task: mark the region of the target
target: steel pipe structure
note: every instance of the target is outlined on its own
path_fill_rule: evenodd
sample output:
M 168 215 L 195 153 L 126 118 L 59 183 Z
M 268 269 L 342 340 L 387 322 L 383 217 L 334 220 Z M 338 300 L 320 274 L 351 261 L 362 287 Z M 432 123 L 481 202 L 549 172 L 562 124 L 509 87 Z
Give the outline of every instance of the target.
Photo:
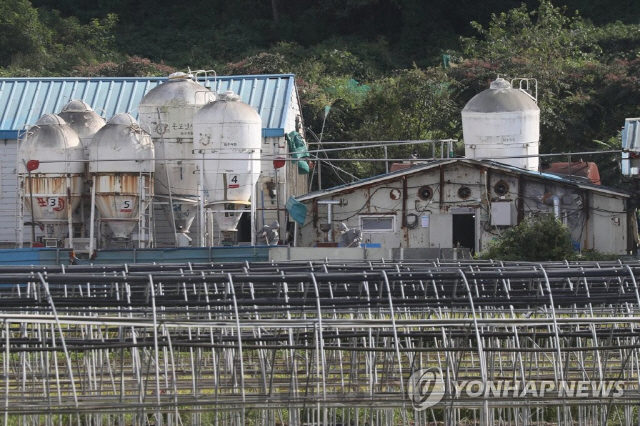
M 637 408 L 640 397 L 640 306 L 639 262 L 560 262 L 539 264 L 473 261 L 433 262 L 331 262 L 310 262 L 28 267 L 1 267 L 0 272 L 0 400 L 4 424 L 13 425 L 370 425 L 640 425 Z

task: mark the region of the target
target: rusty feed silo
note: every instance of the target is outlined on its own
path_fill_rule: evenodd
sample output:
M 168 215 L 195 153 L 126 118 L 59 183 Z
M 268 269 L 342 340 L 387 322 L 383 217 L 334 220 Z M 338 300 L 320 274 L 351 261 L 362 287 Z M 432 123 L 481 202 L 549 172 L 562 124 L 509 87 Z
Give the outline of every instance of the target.
M 93 181 L 92 196 L 92 209 L 98 208 L 100 215 L 99 223 L 107 225 L 112 233 L 106 235 L 108 241 L 129 244 L 133 230 L 138 224 L 139 230 L 139 247 L 146 247 L 149 241 L 144 211 L 148 208 L 153 192 L 153 177 L 155 166 L 153 143 L 150 136 L 141 128 L 133 117 L 125 112 L 114 116 L 93 138 L 90 147 L 89 170 Z
M 534 98 L 524 90 L 512 88 L 511 83 L 502 78 L 497 78 L 488 89 L 474 96 L 466 105 L 462 111 L 463 134 L 465 146 L 465 154 L 466 158 L 493 159 L 499 162 L 524 169 L 538 171 L 539 165 L 538 153 L 539 149 L 540 111 Z
M 83 146 L 76 132 L 61 118 L 52 114 L 45 114 L 33 126 L 27 130 L 18 150 L 18 171 L 21 194 L 25 208 L 31 212 L 33 222 L 44 229 L 44 241 L 46 246 L 57 247 L 65 236 L 73 237 L 69 230 L 72 225 L 72 212 L 78 205 L 82 195 L 84 168 L 84 153 Z
M 95 112 L 90 105 L 81 100 L 72 100 L 64 106 L 57 115 L 65 120 L 70 127 L 75 131 L 84 147 L 85 160 L 89 159 L 89 147 L 93 137 L 106 123 L 105 119 Z M 83 196 L 79 208 L 73 212 L 73 219 L 74 223 L 83 223 L 81 237 L 86 237 L 90 225 L 88 216 L 91 209 L 90 188 L 86 183 L 83 187 Z M 76 239 L 77 245 L 73 247 L 76 251 L 81 252 L 85 238 Z M 85 172 L 88 172 L 88 163 L 85 163 Z
M 225 242 L 233 241 L 239 220 L 246 206 L 250 204 L 261 169 L 260 159 L 262 127 L 261 117 L 251 106 L 241 101 L 239 96 L 229 91 L 216 100 L 201 108 L 194 117 L 194 149 L 202 151 L 203 175 L 204 184 L 209 196 L 207 206 L 213 213 L 220 230 L 223 234 Z
M 191 239 L 186 236 L 198 211 L 198 189 L 199 177 L 193 154 L 193 117 L 201 107 L 214 99 L 213 92 L 192 80 L 192 75 L 179 72 L 170 75 L 168 80 L 148 92 L 138 105 L 140 125 L 151 134 L 156 150 L 155 195 L 168 219 L 173 225 L 177 245 L 184 245 Z

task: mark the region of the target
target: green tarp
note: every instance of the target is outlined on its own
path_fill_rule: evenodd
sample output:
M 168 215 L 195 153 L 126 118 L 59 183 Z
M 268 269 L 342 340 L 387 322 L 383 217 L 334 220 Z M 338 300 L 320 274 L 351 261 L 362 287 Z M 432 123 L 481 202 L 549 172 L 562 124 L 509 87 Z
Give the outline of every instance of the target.
M 307 145 L 301 134 L 297 132 L 293 131 L 285 135 L 285 138 L 288 144 L 289 151 L 292 158 L 296 158 L 301 160 L 296 160 L 292 161 L 292 165 L 297 163 L 298 167 L 298 174 L 308 174 L 310 170 L 309 165 L 306 161 L 301 158 L 309 157 L 309 153 L 307 151 Z

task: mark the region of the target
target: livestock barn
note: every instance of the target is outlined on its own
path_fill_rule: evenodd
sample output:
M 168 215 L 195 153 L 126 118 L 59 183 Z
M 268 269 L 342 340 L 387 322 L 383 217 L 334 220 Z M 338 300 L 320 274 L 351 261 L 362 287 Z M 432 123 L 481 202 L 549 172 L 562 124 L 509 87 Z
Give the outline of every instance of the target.
M 308 213 L 304 225 L 300 227 L 298 247 L 337 245 L 340 240 L 338 226 L 341 222 L 362 232 L 362 243 L 365 247 L 389 249 L 402 249 L 406 256 L 414 255 L 423 258 L 450 257 L 455 246 L 470 254 L 481 251 L 505 229 L 516 225 L 528 216 L 544 213 L 553 214 L 568 225 L 576 248 L 623 255 L 633 250 L 632 228 L 628 225 L 635 209 L 629 209 L 630 194 L 598 185 L 573 177 L 541 173 L 495 162 L 469 159 L 447 159 L 415 164 L 411 167 L 322 191 L 302 195 L 296 199 L 307 205 Z

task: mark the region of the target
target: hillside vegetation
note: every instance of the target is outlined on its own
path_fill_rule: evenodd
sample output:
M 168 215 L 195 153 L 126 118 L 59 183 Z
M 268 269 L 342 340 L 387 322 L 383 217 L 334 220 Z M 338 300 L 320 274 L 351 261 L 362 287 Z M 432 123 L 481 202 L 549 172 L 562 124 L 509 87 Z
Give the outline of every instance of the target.
M 625 117 L 640 116 L 640 1 L 622 0 L 614 3 L 601 0 L 528 1 L 521 4 L 512 0 L 458 1 L 453 8 L 449 1 L 391 0 L 217 0 L 182 2 L 162 0 L 57 0 L 3 0 L 0 7 L 0 76 L 132 76 L 165 75 L 175 70 L 214 69 L 220 74 L 296 73 L 306 126 L 320 135 L 326 105 L 331 107 L 322 136 L 323 141 L 433 139 L 446 138 L 461 139 L 460 111 L 466 102 L 498 76 L 537 78 L 538 99 L 541 110 L 541 152 L 548 153 L 600 150 L 617 146 Z M 599 162 L 605 183 L 617 183 L 617 165 L 612 156 L 589 157 Z M 382 171 L 382 164 L 350 163 L 344 168 L 359 177 Z M 406 158 L 415 148 L 395 149 L 389 156 Z M 372 150 L 353 155 L 378 156 L 382 153 Z M 348 175 L 331 175 L 332 183 L 338 183 Z

